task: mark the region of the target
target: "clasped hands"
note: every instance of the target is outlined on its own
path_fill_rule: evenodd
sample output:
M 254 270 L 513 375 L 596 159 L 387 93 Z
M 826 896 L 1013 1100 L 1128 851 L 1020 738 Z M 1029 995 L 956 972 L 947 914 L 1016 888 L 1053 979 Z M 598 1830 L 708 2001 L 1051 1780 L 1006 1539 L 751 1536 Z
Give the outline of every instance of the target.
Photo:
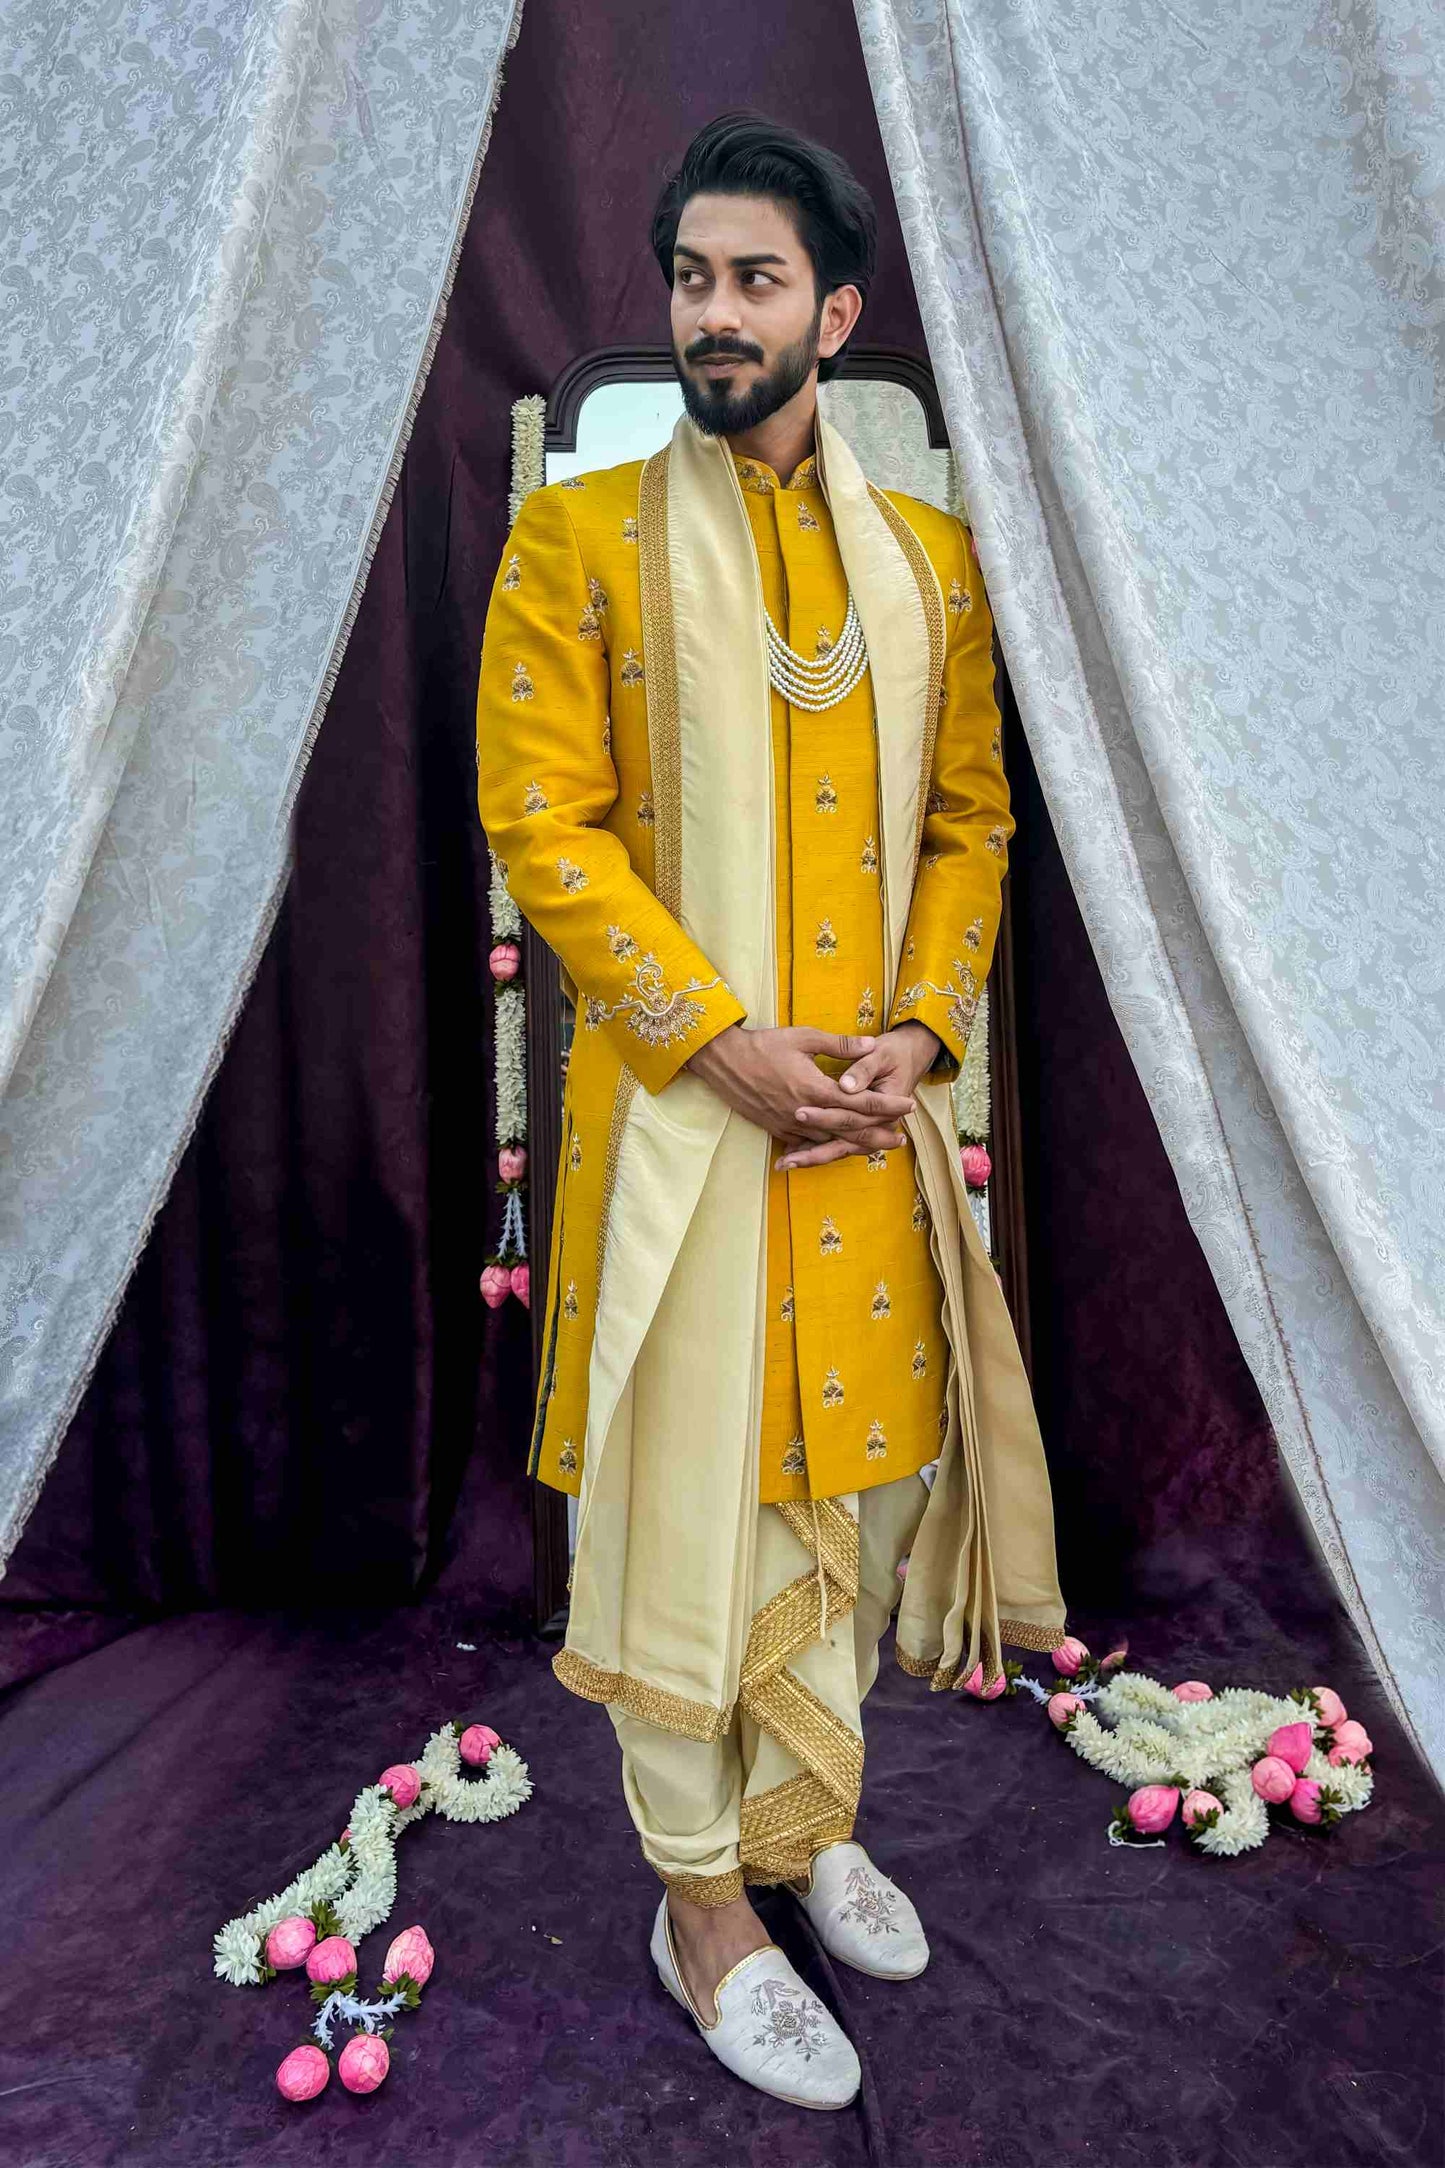
M 895 1149 L 905 1141 L 901 1121 L 915 1109 L 914 1090 L 935 1059 L 941 1041 L 926 1025 L 910 1022 L 876 1035 L 839 1035 L 804 1026 L 757 1028 L 733 1024 L 714 1037 L 684 1064 L 730 1105 L 786 1146 L 773 1165 L 782 1170 L 821 1164 L 849 1155 Z M 836 1080 L 817 1067 L 815 1056 L 847 1061 L 852 1065 Z

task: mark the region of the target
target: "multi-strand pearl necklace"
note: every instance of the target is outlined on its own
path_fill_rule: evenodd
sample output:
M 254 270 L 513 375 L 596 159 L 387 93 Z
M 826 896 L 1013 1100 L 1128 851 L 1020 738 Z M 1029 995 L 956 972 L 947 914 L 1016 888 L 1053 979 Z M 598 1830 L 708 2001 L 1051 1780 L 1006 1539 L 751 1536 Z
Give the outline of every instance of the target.
M 847 696 L 869 665 L 860 617 L 850 590 L 846 617 L 837 643 L 823 660 L 808 660 L 785 641 L 765 609 L 770 681 L 793 705 L 815 712 L 831 707 Z

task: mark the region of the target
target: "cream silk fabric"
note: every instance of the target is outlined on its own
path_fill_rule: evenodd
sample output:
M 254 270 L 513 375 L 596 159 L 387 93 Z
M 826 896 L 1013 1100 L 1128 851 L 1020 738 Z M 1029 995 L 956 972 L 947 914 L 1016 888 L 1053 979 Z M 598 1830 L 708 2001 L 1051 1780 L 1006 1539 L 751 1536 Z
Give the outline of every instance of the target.
M 464 10 L 336 0 L 16 1 L 3 10 L 7 300 L 0 326 L 0 435 L 7 578 L 0 641 L 0 1560 L 8 1554 L 84 1385 L 219 1060 L 286 882 L 290 808 L 344 645 L 437 335 L 518 10 L 514 0 L 479 0 Z
M 856 0 L 856 13 L 913 276 L 997 627 L 1056 830 L 1107 987 L 1198 1234 L 1319 1541 L 1388 1686 L 1435 1766 L 1445 1774 L 1445 1093 L 1445 919 L 1440 840 L 1445 821 L 1445 478 L 1440 441 L 1445 15 L 1414 0 L 1254 0 L 1249 7 L 975 0 Z
M 684 1070 L 659 1094 L 622 1090 L 589 1393 L 589 1412 L 567 1641 L 558 1671 L 570 1683 L 693 1736 L 718 1736 L 730 1719 L 751 1612 L 763 1358 L 764 1212 L 771 1139 Z M 759 578 L 747 515 L 728 448 L 683 417 L 643 477 L 639 522 L 661 893 L 670 831 L 676 838 L 677 916 L 761 1025 L 772 1020 L 774 1000 L 771 713 Z M 1047 1641 L 1062 1628 L 1047 1477 L 1029 1396 L 1001 1294 L 966 1205 L 946 1084 L 921 1085 L 909 1126 L 947 1298 L 945 1324 L 957 1358 L 948 1437 L 905 1587 L 897 1638 L 905 1660 L 944 1683 L 998 1644 L 1000 1616 Z M 868 642 L 878 728 L 889 1002 L 910 902 L 929 716 L 942 655 L 943 600 L 924 554 L 930 601 L 842 436 L 819 415 L 816 444 L 820 477 Z

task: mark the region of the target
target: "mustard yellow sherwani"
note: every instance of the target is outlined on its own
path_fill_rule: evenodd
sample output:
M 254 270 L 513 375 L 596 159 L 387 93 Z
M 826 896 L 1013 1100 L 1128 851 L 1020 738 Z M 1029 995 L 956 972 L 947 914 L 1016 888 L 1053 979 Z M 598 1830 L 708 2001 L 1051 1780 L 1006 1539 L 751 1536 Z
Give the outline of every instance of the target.
M 835 707 L 813 714 L 770 692 L 771 790 L 763 827 L 698 779 L 728 766 L 730 656 L 738 656 L 738 701 L 756 698 L 747 574 L 731 552 L 749 529 L 760 597 L 793 647 L 820 656 L 839 637 L 849 594 L 824 475 L 811 457 L 786 480 L 679 427 L 668 460 L 630 463 L 533 492 L 512 528 L 493 590 L 481 660 L 478 715 L 479 809 L 516 901 L 558 954 L 579 1008 L 565 1102 L 532 1467 L 544 1482 L 581 1493 L 588 1560 L 578 1592 L 596 1653 L 568 1643 L 555 1668 L 575 1691 L 608 1703 L 623 1742 L 626 1794 L 654 1865 L 727 1894 L 738 1871 L 778 1879 L 850 1827 L 861 1774 L 860 1706 L 894 1594 L 897 1558 L 917 1537 L 928 1494 L 915 1472 L 945 1449 L 939 1510 L 923 1526 L 922 1643 L 899 1659 L 940 1686 L 957 1683 L 957 1633 L 995 1670 L 999 1636 L 1049 1647 L 1062 1625 L 1038 1436 L 1001 1299 L 971 1227 L 935 1228 L 923 1187 L 955 1213 L 962 1182 L 938 1158 L 947 1111 L 933 1113 L 926 1185 L 911 1141 L 899 1150 L 766 1176 L 761 1406 L 754 1402 L 756 1532 L 728 1558 L 748 1420 L 745 1390 L 731 1431 L 712 1403 L 736 1373 L 689 1405 L 700 1335 L 737 1345 L 741 1312 L 723 1313 L 749 1271 L 735 1239 L 727 1166 L 738 1169 L 738 1215 L 755 1162 L 738 1116 L 689 1163 L 687 1135 L 716 1132 L 706 1089 L 678 1071 L 705 1040 L 735 1021 L 805 1022 L 843 1033 L 919 1018 L 941 1041 L 934 1088 L 956 1074 L 995 940 L 1010 818 L 1000 759 L 989 609 L 967 528 L 920 501 L 865 484 L 841 439 L 819 422 L 844 499 L 892 713 L 875 725 L 874 671 Z M 768 997 L 759 1002 L 749 939 L 729 932 L 728 868 L 707 838 L 731 816 L 739 852 L 773 873 Z M 714 1154 L 710 1185 L 682 1213 L 687 1271 L 653 1252 L 647 1183 L 672 1152 L 681 1178 Z M 692 1653 L 693 1556 L 709 1587 L 752 1587 L 753 1631 Z M 883 789 L 879 731 L 928 686 L 916 811 L 899 812 L 900 734 Z M 630 1269 L 652 1278 L 640 1355 L 622 1360 L 595 1330 L 603 1267 L 621 1333 Z M 1008 1506 L 1009 1618 L 995 1624 L 989 1489 Z M 712 922 L 754 987 L 752 1008 L 686 925 Z M 583 1442 L 622 1425 L 605 1493 L 589 1481 Z M 710 583 L 736 649 L 711 654 Z M 894 638 L 881 598 L 894 592 L 918 617 Z M 716 460 L 727 457 L 747 531 L 720 491 Z M 678 869 L 682 835 L 692 837 L 693 911 Z M 638 1123 L 637 1092 L 656 1102 L 657 1119 Z

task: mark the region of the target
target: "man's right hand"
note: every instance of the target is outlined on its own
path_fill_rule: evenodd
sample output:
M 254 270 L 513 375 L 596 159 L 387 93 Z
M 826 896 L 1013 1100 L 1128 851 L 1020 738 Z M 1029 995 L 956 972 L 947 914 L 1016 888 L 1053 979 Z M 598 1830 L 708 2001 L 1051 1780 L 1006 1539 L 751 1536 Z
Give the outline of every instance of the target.
M 757 1029 L 732 1024 L 709 1041 L 684 1065 L 747 1119 L 784 1142 L 817 1144 L 822 1136 L 838 1136 L 859 1152 L 892 1149 L 902 1145 L 901 1119 L 915 1110 L 913 1097 L 874 1091 L 843 1093 L 837 1081 L 816 1066 L 816 1055 L 851 1063 L 869 1051 L 874 1042 L 870 1035 L 835 1035 L 805 1025 Z M 798 1123 L 798 1110 L 805 1106 L 815 1110 L 806 1125 Z

